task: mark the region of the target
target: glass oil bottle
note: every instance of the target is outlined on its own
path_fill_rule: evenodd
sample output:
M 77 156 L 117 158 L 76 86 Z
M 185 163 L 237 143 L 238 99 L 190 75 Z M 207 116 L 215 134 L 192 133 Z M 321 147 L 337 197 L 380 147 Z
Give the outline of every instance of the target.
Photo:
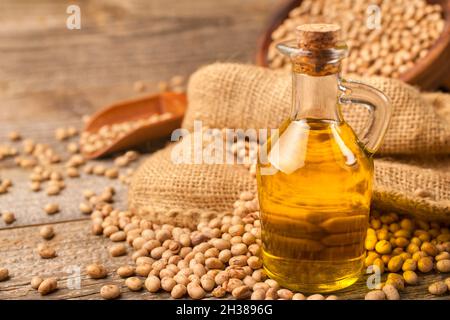
M 285 287 L 302 292 L 326 292 L 338 290 L 356 282 L 362 270 L 365 253 L 364 242 L 368 224 L 374 171 L 372 156 L 380 145 L 390 120 L 390 109 L 387 97 L 379 91 L 366 85 L 340 78 L 340 64 L 346 53 L 346 45 L 339 40 L 339 25 L 310 24 L 297 27 L 297 40 L 279 44 L 277 49 L 291 57 L 293 68 L 293 102 L 290 116 L 268 139 L 258 160 L 257 178 L 262 230 L 262 260 L 267 274 Z M 340 108 L 343 103 L 358 103 L 368 108 L 373 118 L 360 140 L 351 128 L 343 119 Z

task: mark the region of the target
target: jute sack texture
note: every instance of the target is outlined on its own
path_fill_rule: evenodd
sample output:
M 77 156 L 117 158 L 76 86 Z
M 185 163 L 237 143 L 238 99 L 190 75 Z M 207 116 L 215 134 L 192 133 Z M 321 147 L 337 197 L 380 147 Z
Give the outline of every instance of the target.
M 373 204 L 375 208 L 409 214 L 427 220 L 450 221 L 450 95 L 439 93 L 421 93 L 416 89 L 397 80 L 376 77 L 363 81 L 381 90 L 391 99 L 393 110 L 392 121 L 379 154 L 384 157 L 375 159 L 375 182 Z M 129 203 L 131 208 L 153 221 L 175 223 L 185 226 L 193 226 L 197 223 L 232 210 L 239 193 L 244 190 L 255 190 L 256 182 L 242 165 L 175 164 L 171 159 L 171 146 L 148 158 L 135 174 L 130 188 Z M 201 120 L 203 125 L 213 128 L 276 128 L 289 114 L 291 106 L 291 77 L 289 73 L 252 66 L 235 64 L 215 64 L 200 69 L 190 79 L 188 90 L 189 107 L 182 128 L 193 130 L 194 120 Z M 344 118 L 359 133 L 367 123 L 367 110 L 358 106 L 344 106 Z
M 184 120 L 183 127 L 192 130 L 194 120 L 202 120 L 203 124 L 210 127 L 225 128 L 277 128 L 281 122 L 289 116 L 291 106 L 292 86 L 291 74 L 287 72 L 275 71 L 253 66 L 234 64 L 214 64 L 201 69 L 191 77 L 188 90 L 189 108 Z M 385 93 L 391 100 L 393 111 L 391 123 L 378 154 L 385 155 L 450 154 L 450 125 L 434 109 L 432 104 L 428 100 L 423 98 L 418 90 L 398 80 L 378 77 L 371 77 L 363 81 Z M 343 113 L 345 119 L 358 133 L 367 123 L 366 109 L 358 106 L 344 106 Z
M 130 185 L 129 198 L 129 207 L 153 222 L 175 224 L 181 226 L 193 228 L 200 222 L 209 220 L 215 217 L 223 215 L 232 211 L 232 205 L 243 191 L 255 190 L 255 182 L 245 167 L 240 165 L 206 164 L 183 164 L 177 164 L 172 161 L 172 151 L 177 144 L 173 144 L 150 156 L 139 168 L 134 175 Z

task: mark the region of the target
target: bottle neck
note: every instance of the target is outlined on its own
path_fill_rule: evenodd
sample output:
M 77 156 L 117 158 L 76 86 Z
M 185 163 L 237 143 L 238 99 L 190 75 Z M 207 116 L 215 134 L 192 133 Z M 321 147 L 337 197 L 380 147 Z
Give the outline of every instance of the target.
M 305 73 L 297 72 L 293 71 L 293 101 L 291 113 L 291 120 L 311 119 L 335 121 L 339 122 L 343 121 L 339 106 L 338 100 L 340 95 L 339 88 L 339 73 L 334 73 L 321 76 L 309 75 Z

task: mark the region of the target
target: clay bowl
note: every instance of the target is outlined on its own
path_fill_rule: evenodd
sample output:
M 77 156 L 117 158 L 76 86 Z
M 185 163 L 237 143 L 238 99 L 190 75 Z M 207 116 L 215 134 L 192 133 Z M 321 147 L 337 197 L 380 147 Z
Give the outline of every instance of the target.
M 115 141 L 110 145 L 93 153 L 85 153 L 84 156 L 90 159 L 96 158 L 144 144 L 152 140 L 168 136 L 176 129 L 180 127 L 187 105 L 186 95 L 178 93 L 166 92 L 155 94 L 127 100 L 116 103 L 103 108 L 92 116 L 89 122 L 85 126 L 84 131 L 95 133 L 103 126 L 130 121 L 135 121 L 141 119 L 146 119 L 155 114 L 161 114 L 169 112 L 171 116 L 162 120 L 141 126 Z
M 429 53 L 425 57 L 421 59 L 409 70 L 400 76 L 400 79 L 410 84 L 418 86 L 423 89 L 428 90 L 432 90 L 443 86 L 450 90 L 450 0 L 428 0 L 427 3 L 439 4 L 443 7 L 444 17 L 446 21 L 443 33 L 441 35 L 430 49 Z M 265 31 L 259 40 L 256 61 L 258 65 L 268 67 L 267 55 L 269 46 L 271 42 L 271 33 L 287 18 L 290 11 L 301 4 L 302 0 L 285 0 L 280 4 L 279 8 L 271 17 L 268 25 Z

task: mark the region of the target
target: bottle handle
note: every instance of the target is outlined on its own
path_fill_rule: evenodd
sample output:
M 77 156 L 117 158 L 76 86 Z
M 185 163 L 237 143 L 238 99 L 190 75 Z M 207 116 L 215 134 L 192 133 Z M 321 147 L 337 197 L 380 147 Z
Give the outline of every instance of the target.
M 388 128 L 391 118 L 392 110 L 389 98 L 383 93 L 374 87 L 352 80 L 344 80 L 342 79 L 340 83 L 340 88 L 343 92 L 343 95 L 339 98 L 341 103 L 350 104 L 348 103 L 364 105 L 369 110 L 371 117 L 365 130 L 362 134 L 360 140 L 367 152 L 372 155 L 379 149 Z

